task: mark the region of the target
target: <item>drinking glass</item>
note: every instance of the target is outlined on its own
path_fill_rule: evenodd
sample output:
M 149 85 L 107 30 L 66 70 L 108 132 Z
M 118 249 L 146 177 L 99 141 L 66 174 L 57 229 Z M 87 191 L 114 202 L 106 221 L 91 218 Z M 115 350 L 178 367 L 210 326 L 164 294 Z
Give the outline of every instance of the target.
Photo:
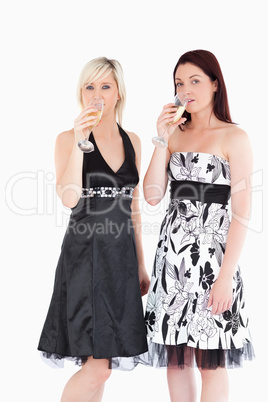
M 82 152 L 83 151 L 85 153 L 89 153 L 93 151 L 94 151 L 94 145 L 89 140 L 89 136 L 91 131 L 99 122 L 102 116 L 103 108 L 103 99 L 100 97 L 93 97 L 90 102 L 88 106 L 94 106 L 94 107 L 97 111 L 92 112 L 87 115 L 88 116 L 98 116 L 97 120 L 93 125 L 89 127 L 89 132 L 87 138 L 78 142 L 78 146 Z
M 173 107 L 177 109 L 177 110 L 176 114 L 172 122 L 168 123 L 169 125 L 173 124 L 179 120 L 184 112 L 186 108 L 188 101 L 186 94 L 179 92 L 181 93 L 177 93 L 174 99 L 174 105 Z M 156 136 L 152 138 L 152 141 L 155 146 L 162 148 L 167 148 L 168 144 L 164 137 L 165 134 L 167 130 L 166 128 L 162 136 Z

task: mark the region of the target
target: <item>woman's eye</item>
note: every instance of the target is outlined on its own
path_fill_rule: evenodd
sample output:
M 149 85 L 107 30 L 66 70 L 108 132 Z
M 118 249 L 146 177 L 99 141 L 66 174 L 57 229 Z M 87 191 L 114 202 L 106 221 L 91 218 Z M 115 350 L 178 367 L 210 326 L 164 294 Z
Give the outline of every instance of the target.
M 94 88 L 95 87 L 91 85 L 87 85 L 86 88 L 88 90 L 93 90 Z M 108 85 L 104 85 L 103 84 L 102 89 L 108 89 L 111 87 Z
M 195 84 L 199 83 L 199 80 L 193 80 L 193 84 Z
M 180 87 L 184 84 L 181 83 L 177 83 L 177 87 Z

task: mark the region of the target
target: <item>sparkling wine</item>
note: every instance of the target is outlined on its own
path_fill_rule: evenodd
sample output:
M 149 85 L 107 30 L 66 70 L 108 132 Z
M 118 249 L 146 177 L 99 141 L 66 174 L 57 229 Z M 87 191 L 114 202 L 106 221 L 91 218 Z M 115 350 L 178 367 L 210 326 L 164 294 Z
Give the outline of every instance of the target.
M 173 122 L 169 123 L 172 124 L 176 122 L 180 119 L 186 108 L 186 106 L 178 105 L 180 106 L 175 106 L 177 109 L 177 111 L 174 119 Z
M 102 110 L 98 110 L 97 112 L 93 112 L 88 114 L 87 116 L 96 116 L 98 117 L 96 123 L 92 126 L 89 127 L 92 128 L 96 126 L 99 122 L 101 118 L 102 114 Z
M 89 133 L 96 126 L 97 126 L 101 119 L 104 105 L 103 103 L 103 99 L 100 97 L 93 97 L 90 102 L 89 105 L 94 106 L 94 107 L 96 111 L 94 112 L 88 113 L 87 116 L 97 117 L 96 122 L 90 126 L 89 127 Z M 86 153 L 90 153 L 90 152 L 94 151 L 94 145 L 87 139 L 83 139 L 85 140 L 80 140 L 78 143 L 78 148 L 79 146 L 80 150 Z

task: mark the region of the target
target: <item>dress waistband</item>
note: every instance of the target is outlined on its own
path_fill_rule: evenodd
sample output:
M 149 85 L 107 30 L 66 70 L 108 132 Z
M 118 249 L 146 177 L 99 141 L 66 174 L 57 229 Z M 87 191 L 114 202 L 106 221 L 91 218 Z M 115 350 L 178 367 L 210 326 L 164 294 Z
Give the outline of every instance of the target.
M 91 188 L 82 188 L 82 191 L 81 198 L 89 198 L 98 197 L 96 198 L 103 197 L 118 197 L 129 198 L 133 198 L 133 194 L 134 188 L 132 187 L 124 187 L 120 188 L 114 187 L 93 187 Z
M 170 186 L 170 195 L 171 199 L 187 199 L 196 201 L 200 201 L 203 203 L 212 203 L 227 204 L 230 197 L 230 192 L 231 188 L 229 185 L 215 184 L 206 183 L 190 181 L 171 181 Z

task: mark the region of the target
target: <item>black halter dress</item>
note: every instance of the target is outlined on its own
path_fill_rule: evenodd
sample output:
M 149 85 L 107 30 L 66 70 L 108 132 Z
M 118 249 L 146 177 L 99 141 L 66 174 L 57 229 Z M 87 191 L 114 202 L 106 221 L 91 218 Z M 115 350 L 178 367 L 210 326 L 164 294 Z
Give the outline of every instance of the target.
M 83 164 L 83 188 L 81 197 L 77 205 L 73 208 L 63 242 L 56 271 L 53 295 L 38 347 L 44 357 L 60 366 L 63 358 L 75 360 L 79 365 L 92 355 L 95 359 L 137 356 L 147 351 L 147 341 L 139 283 L 135 240 L 131 216 L 132 193 L 139 180 L 138 173 L 135 162 L 135 151 L 129 138 L 123 129 L 119 127 L 125 151 L 125 160 L 116 173 L 112 170 L 101 155 L 92 132 L 89 139 L 94 145 L 95 151 L 84 155 Z

